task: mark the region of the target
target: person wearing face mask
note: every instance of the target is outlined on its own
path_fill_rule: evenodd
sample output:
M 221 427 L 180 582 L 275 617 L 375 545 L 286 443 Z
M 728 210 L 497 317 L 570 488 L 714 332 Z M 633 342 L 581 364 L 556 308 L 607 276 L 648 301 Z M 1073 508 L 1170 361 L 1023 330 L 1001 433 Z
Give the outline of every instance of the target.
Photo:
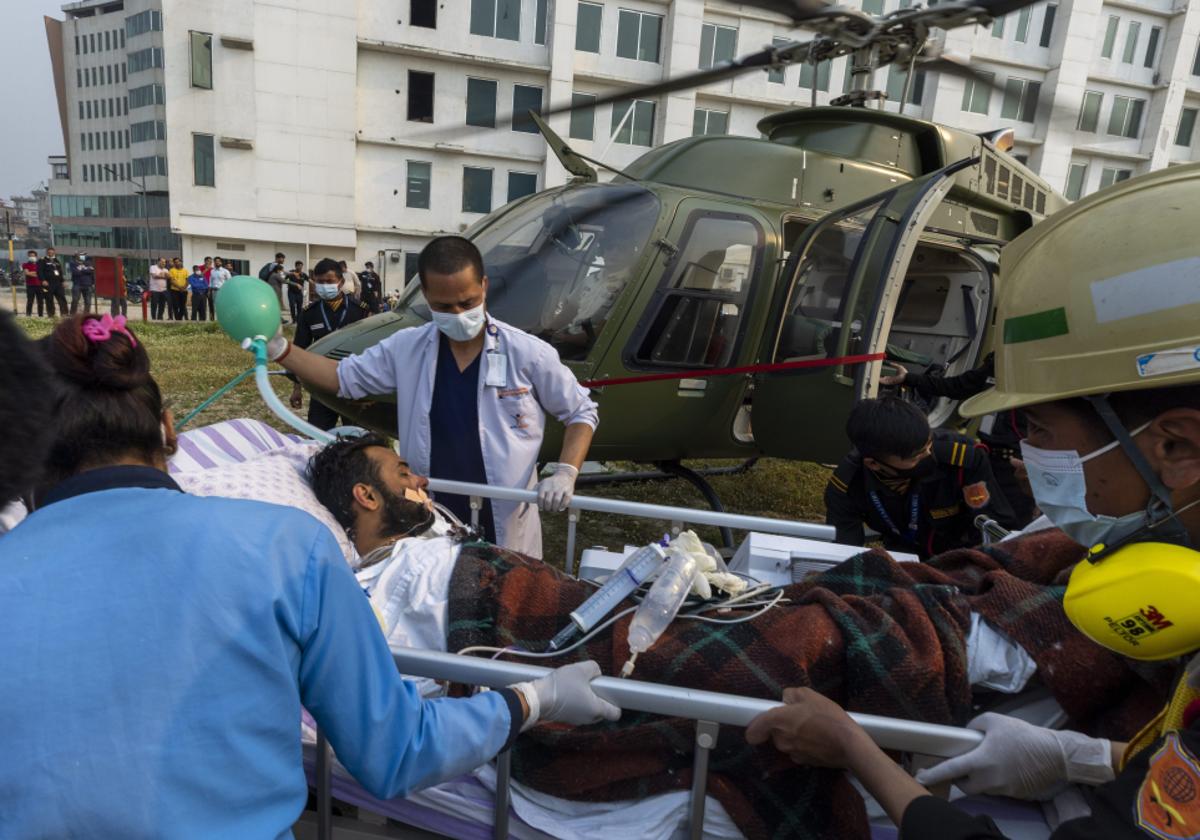
M 879 533 L 888 550 L 914 553 L 923 559 L 952 548 L 978 545 L 980 537 L 973 521 L 981 513 L 1010 529 L 1016 524 L 1013 512 L 996 482 L 986 452 L 969 438 L 947 430 L 931 430 L 926 417 L 917 407 L 896 397 L 860 401 L 853 409 L 845 427 L 853 448 L 831 475 L 825 494 L 827 523 L 836 527 L 836 541 L 848 545 L 865 545 L 865 524 Z
M 293 341 L 294 347 L 303 348 L 343 327 L 368 317 L 372 314 L 364 304 L 344 294 L 344 282 L 338 262 L 328 259 L 323 259 L 317 263 L 312 274 L 317 298 L 300 312 Z M 338 424 L 339 414 L 317 400 L 310 399 L 307 421 L 324 430 L 331 429 Z M 291 375 L 294 385 L 289 404 L 296 410 L 303 406 L 303 395 L 300 381 Z
M 1010 243 L 1001 254 L 995 386 L 963 404 L 960 412 L 969 417 L 1019 408 L 1025 412 L 1028 436 L 1020 445 L 1037 505 L 1054 524 L 1087 550 L 1072 570 L 1063 598 L 1064 611 L 1075 627 L 1100 646 L 1136 660 L 1178 662 L 1178 680 L 1167 705 L 1128 744 L 1038 727 L 1002 715 L 984 714 L 968 724 L 985 735 L 978 747 L 909 778 L 835 703 L 806 689 L 788 689 L 783 706 L 758 717 L 746 731 L 751 744 L 769 741 L 800 763 L 850 769 L 887 811 L 906 840 L 1004 837 L 987 817 L 970 816 L 921 787 L 950 782 L 965 792 L 1048 801 L 1070 784 L 1083 784 L 1089 813 L 1059 824 L 1052 840 L 1196 837 L 1200 824 L 1200 472 L 1200 299 L 1194 278 L 1200 250 L 1194 235 L 1200 166 L 1182 166 L 1134 179 L 1071 206 Z
M 363 353 L 337 361 L 296 349 L 279 333 L 268 344 L 268 356 L 316 388 L 350 399 L 395 393 L 400 451 L 416 473 L 432 477 L 519 488 L 536 488 L 541 510 L 563 510 L 568 506 L 579 469 L 585 459 L 598 419 L 597 406 L 549 344 L 488 315 L 486 305 L 488 284 L 480 252 L 469 239 L 447 235 L 430 241 L 419 257 L 418 272 L 432 321 L 424 326 L 399 331 Z M 541 557 L 540 521 L 527 504 L 486 501 L 481 521 L 488 540 L 534 557 Z M 552 474 L 537 483 L 536 466 L 548 412 L 566 425 L 561 452 Z M 468 498 L 439 493 L 437 500 L 466 522 L 470 517 Z

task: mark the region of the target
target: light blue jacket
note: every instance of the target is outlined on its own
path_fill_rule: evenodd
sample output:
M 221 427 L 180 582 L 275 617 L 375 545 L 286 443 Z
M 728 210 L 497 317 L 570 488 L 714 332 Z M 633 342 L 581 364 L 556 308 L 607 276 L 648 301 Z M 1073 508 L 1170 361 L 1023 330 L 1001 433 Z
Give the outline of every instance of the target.
M 488 692 L 467 700 L 422 700 L 413 685 L 400 678 L 367 600 L 326 527 L 300 511 L 266 504 L 185 495 L 160 471 L 142 467 L 113 467 L 80 474 L 57 487 L 47 502 L 0 542 L 0 837 L 287 838 L 307 798 L 300 743 L 301 703 L 324 729 L 340 761 L 377 797 L 392 797 L 468 771 L 490 759 L 515 736 L 513 691 Z

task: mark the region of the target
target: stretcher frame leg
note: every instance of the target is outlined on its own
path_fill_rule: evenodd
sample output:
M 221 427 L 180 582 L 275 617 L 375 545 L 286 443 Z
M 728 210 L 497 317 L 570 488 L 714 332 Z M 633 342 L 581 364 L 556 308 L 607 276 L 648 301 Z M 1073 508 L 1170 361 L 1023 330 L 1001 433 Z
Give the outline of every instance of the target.
M 316 737 L 316 762 L 315 766 L 317 811 L 317 840 L 332 840 L 333 836 L 331 791 L 332 785 L 332 766 L 330 746 L 322 730 L 318 729 Z
M 716 746 L 720 725 L 711 721 L 697 720 L 694 751 L 692 787 L 690 792 L 689 815 L 689 837 L 693 840 L 699 840 L 703 837 L 707 790 L 708 767 L 711 750 Z
M 506 750 L 498 755 L 496 759 L 496 787 L 495 796 L 493 837 L 497 840 L 507 840 L 509 827 L 511 796 L 511 766 L 512 758 L 511 751 Z
M 577 571 L 576 564 L 576 550 L 577 528 L 580 517 L 580 511 L 571 507 L 568 511 L 568 522 L 565 567 L 566 574 L 575 576 Z
M 476 495 L 469 496 L 469 504 L 471 512 L 471 526 L 477 530 L 480 528 L 481 511 L 483 504 L 483 497 Z

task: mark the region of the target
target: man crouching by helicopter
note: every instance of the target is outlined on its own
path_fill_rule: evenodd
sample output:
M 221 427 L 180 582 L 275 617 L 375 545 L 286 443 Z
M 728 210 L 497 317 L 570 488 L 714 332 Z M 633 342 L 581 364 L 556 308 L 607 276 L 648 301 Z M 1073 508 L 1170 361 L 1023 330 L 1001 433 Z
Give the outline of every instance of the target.
M 849 769 L 884 807 L 906 840 L 981 840 L 1005 836 L 988 817 L 968 815 L 919 785 L 952 783 L 964 792 L 1049 801 L 1070 784 L 1084 785 L 1090 813 L 1060 824 L 1051 839 L 1196 838 L 1200 819 L 1200 483 L 1200 295 L 1188 271 L 1200 262 L 1195 232 L 1200 165 L 1160 171 L 1106 190 L 1039 224 L 1006 247 L 999 262 L 1005 279 L 997 310 L 996 386 L 962 404 L 964 417 L 1022 407 L 1027 417 L 1027 436 L 1020 444 L 1036 503 L 1054 524 L 1088 551 L 1073 569 L 1063 597 L 1063 610 L 1077 629 L 1098 645 L 1137 661 L 1178 660 L 1178 680 L 1167 706 L 1127 744 L 1038 727 L 1004 715 L 985 713 L 968 725 L 984 734 L 978 747 L 909 778 L 835 703 L 807 689 L 787 689 L 783 705 L 753 720 L 745 734 L 751 743 L 771 742 L 798 763 Z
M 567 508 L 598 422 L 597 406 L 549 344 L 486 314 L 488 283 L 479 249 L 463 236 L 442 236 L 431 241 L 418 256 L 418 275 L 433 319 L 428 325 L 399 331 L 363 353 L 338 362 L 293 346 L 280 332 L 268 343 L 268 356 L 314 387 L 350 400 L 388 393 L 397 395 L 397 425 L 400 448 L 416 473 L 436 478 L 519 488 L 534 488 L 536 460 L 543 440 L 546 411 L 566 425 L 562 449 L 553 473 L 535 485 L 541 510 L 560 511 Z M 485 500 L 480 521 L 487 540 L 534 557 L 541 557 L 541 536 L 538 515 L 525 504 Z M 464 521 L 470 517 L 468 497 L 440 494 L 438 500 Z

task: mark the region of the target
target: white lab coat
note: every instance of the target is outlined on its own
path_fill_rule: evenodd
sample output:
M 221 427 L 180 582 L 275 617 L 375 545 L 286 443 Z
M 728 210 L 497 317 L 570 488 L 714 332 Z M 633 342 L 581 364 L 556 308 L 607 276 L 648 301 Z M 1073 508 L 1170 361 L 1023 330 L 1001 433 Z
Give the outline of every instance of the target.
M 481 446 L 487 481 L 490 485 L 531 489 L 536 482 L 536 462 L 543 438 L 547 411 L 566 425 L 584 423 L 595 429 L 598 423 L 597 406 L 549 344 L 514 327 L 488 317 L 479 381 L 478 409 Z M 422 327 L 403 329 L 363 353 L 343 359 L 338 365 L 339 397 L 357 399 L 393 392 L 397 397 L 399 451 L 416 474 L 429 475 L 431 447 L 430 410 L 433 395 L 440 333 L 432 322 Z M 536 506 L 496 500 L 492 504 L 498 544 L 535 557 L 541 557 L 541 532 Z M 503 368 L 504 386 L 487 384 L 491 366 L 495 377 Z

